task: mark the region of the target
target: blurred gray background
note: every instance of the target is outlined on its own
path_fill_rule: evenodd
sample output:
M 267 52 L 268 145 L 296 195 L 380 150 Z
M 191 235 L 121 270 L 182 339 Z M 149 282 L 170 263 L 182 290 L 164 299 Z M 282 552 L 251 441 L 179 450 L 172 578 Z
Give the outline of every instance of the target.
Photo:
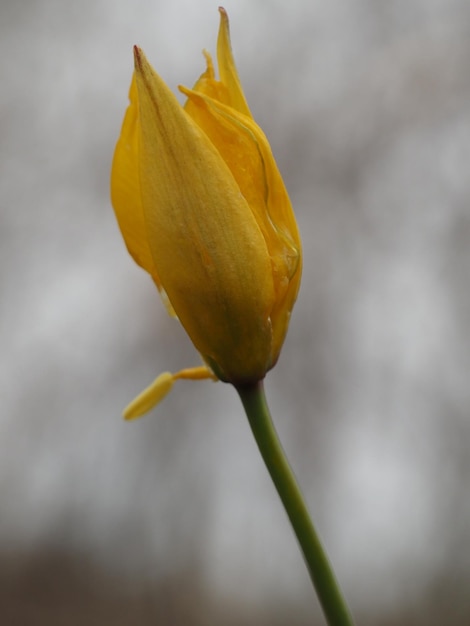
M 170 86 L 191 85 L 203 69 L 202 47 L 214 52 L 218 22 L 217 3 L 207 0 L 81 0 L 2 0 L 0 7 L 0 270 L 1 292 L 0 327 L 0 617 L 3 625 L 191 625 L 228 624 L 304 626 L 323 623 L 298 547 L 260 459 L 235 392 L 225 384 L 180 382 L 158 410 L 134 424 L 121 421 L 121 409 L 161 371 L 198 364 L 198 357 L 178 323 L 168 317 L 148 276 L 126 254 L 109 201 L 109 167 L 124 113 L 132 67 L 132 44 L 138 43 Z M 278 430 L 359 624 L 470 624 L 470 501 L 469 497 L 470 389 L 470 3 L 466 0 L 227 0 L 234 52 L 252 111 L 266 132 L 291 195 L 303 237 L 305 265 L 302 287 L 280 363 L 267 377 L 267 390 Z

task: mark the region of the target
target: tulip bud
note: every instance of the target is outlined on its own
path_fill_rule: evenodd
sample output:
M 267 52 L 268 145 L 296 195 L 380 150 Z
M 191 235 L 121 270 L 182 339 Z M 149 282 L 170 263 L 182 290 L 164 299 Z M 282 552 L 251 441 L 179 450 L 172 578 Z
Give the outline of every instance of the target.
M 153 278 L 171 312 L 177 316 L 208 367 L 206 375 L 239 385 L 261 380 L 278 359 L 300 283 L 301 267 L 301 243 L 291 204 L 266 138 L 252 117 L 244 96 L 232 56 L 227 14 L 220 8 L 221 18 L 217 49 L 220 81 L 216 80 L 211 58 L 206 52 L 207 69 L 192 89 L 179 88 L 188 97 L 184 108 L 150 65 L 139 48 L 135 48 L 135 70 L 130 91 L 130 101 L 114 156 L 111 185 L 112 201 L 123 237 L 132 256 Z

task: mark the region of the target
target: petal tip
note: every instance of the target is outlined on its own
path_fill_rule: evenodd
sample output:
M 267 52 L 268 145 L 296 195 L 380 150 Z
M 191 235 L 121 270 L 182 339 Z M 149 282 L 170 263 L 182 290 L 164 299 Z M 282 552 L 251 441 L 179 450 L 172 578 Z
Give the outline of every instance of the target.
M 141 70 L 142 68 L 143 60 L 144 54 L 143 56 L 143 51 L 136 45 L 133 46 L 134 60 L 135 68 Z

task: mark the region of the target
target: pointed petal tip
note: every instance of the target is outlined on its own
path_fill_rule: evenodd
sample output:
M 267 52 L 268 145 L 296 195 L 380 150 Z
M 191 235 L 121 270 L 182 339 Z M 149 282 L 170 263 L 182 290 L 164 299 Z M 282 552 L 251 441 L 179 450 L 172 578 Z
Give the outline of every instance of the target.
M 224 24 L 224 27 L 228 29 L 229 27 L 229 20 L 227 12 L 224 7 L 220 6 L 219 5 L 218 9 L 220 16 L 221 25 L 222 24 Z
M 144 54 L 143 56 L 143 51 L 136 45 L 133 46 L 134 60 L 135 68 L 138 69 L 142 69 L 142 65 Z

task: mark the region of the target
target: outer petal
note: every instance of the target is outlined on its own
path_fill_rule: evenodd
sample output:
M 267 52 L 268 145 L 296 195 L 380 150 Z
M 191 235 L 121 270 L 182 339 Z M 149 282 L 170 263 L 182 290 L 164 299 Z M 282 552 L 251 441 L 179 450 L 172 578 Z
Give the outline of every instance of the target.
M 273 356 L 277 357 L 287 329 L 288 317 L 295 301 L 300 281 L 301 269 L 301 242 L 295 218 L 289 198 L 266 137 L 254 121 L 208 96 L 184 88 L 180 88 L 188 97 L 186 108 L 187 112 L 205 132 L 229 167 L 263 234 L 271 257 L 276 301 L 271 314 L 274 331 Z
M 142 203 L 139 175 L 139 160 L 140 126 L 138 96 L 135 75 L 133 75 L 129 93 L 130 103 L 126 111 L 120 136 L 117 143 L 113 159 L 111 178 L 111 199 L 120 229 L 128 250 L 136 262 L 151 275 L 156 284 L 168 313 L 175 318 L 175 313 L 161 284 L 155 264 L 149 247 Z
M 129 252 L 136 262 L 159 282 L 155 265 L 148 244 L 142 204 L 138 167 L 139 141 L 139 114 L 138 97 L 135 76 L 133 76 L 129 93 L 130 103 L 126 111 L 120 136 L 116 146 L 113 160 L 111 178 L 111 199 L 120 229 Z
M 220 378 L 233 382 L 260 380 L 270 367 L 272 331 L 269 315 L 275 299 L 270 260 L 264 237 L 230 170 L 207 137 L 181 107 L 173 94 L 150 66 L 140 50 L 135 49 L 137 86 L 139 96 L 141 123 L 141 143 L 140 176 L 144 212 L 150 249 L 163 286 L 180 320 L 198 350 Z

